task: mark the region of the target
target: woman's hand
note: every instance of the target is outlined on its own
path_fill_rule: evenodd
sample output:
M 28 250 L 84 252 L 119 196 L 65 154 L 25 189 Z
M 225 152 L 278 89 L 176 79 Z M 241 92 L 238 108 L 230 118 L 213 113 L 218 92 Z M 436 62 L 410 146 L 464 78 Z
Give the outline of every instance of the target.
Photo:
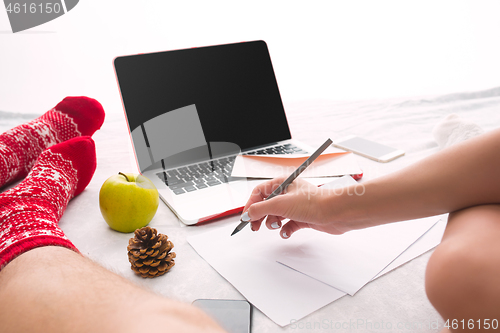
M 243 211 L 248 213 L 252 221 L 252 230 L 256 231 L 260 229 L 261 223 L 267 215 L 266 226 L 270 229 L 277 229 L 281 228 L 280 235 L 284 238 L 288 238 L 296 231 L 303 228 L 310 228 L 325 232 L 332 234 L 341 234 L 349 230 L 339 222 L 334 222 L 330 215 L 331 210 L 327 208 L 333 204 L 333 199 L 328 190 L 316 186 L 304 180 L 299 178 L 289 185 L 284 193 L 268 200 L 264 200 L 284 181 L 285 178 L 276 178 L 261 184 L 255 188 Z M 290 219 L 286 224 L 282 226 L 283 220 Z

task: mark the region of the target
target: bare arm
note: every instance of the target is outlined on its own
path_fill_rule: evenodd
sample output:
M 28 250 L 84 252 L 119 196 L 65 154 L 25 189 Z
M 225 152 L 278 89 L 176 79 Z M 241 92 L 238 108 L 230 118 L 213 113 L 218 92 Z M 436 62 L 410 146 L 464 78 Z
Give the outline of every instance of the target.
M 358 229 L 386 223 L 446 213 L 481 204 L 500 203 L 500 130 L 495 130 L 446 149 L 395 173 L 366 182 L 364 194 L 360 196 L 350 195 L 345 191 L 341 195 L 325 192 L 312 196 L 305 196 L 300 182 L 288 193 L 264 202 L 257 195 L 250 199 L 246 206 L 253 221 L 253 229 L 258 229 L 263 216 L 270 215 L 268 227 L 274 222 L 278 222 L 280 227 L 282 218 L 292 219 L 282 229 L 281 234 L 286 238 L 299 229 L 310 228 L 332 233 L 341 233 L 354 229 Z M 258 190 L 265 197 L 267 188 L 275 180 L 260 186 Z
M 464 208 L 481 204 L 500 203 L 500 129 L 491 132 L 450 147 L 421 161 L 392 174 L 369 181 L 365 183 L 365 195 L 345 200 L 342 214 L 352 215 L 353 219 L 373 225 L 452 212 Z M 329 206 L 332 214 L 336 214 L 338 207 Z

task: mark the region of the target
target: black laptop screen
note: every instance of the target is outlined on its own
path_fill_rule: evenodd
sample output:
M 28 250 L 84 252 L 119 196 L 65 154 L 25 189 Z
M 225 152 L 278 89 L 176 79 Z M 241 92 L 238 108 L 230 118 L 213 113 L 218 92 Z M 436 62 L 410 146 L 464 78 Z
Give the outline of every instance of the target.
M 114 60 L 115 69 L 130 131 L 149 133 L 143 125 L 149 121 L 157 124 L 165 113 L 175 110 L 184 110 L 188 106 L 195 106 L 206 142 L 231 142 L 243 149 L 288 139 L 291 137 L 267 46 L 263 41 L 250 42 L 118 57 Z M 171 125 L 155 137 L 161 138 L 161 145 L 174 146 L 180 144 L 173 133 L 188 133 L 194 130 L 192 126 L 178 129 L 183 126 L 182 122 Z M 148 147 L 154 143 L 145 142 Z M 134 143 L 137 153 L 137 146 L 134 137 Z M 140 165 L 141 171 L 145 167 Z

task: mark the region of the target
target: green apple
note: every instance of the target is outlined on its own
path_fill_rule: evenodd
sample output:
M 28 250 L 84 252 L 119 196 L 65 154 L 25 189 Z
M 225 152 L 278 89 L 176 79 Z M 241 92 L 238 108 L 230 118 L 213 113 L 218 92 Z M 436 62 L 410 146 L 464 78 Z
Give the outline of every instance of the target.
M 153 183 L 146 176 L 128 173 L 125 174 L 120 172 L 119 174 L 112 176 L 105 181 L 100 189 L 99 198 L 100 209 L 104 219 L 111 228 L 119 232 L 128 233 L 132 232 L 149 224 L 156 213 L 159 203 L 159 195 L 157 190 Z

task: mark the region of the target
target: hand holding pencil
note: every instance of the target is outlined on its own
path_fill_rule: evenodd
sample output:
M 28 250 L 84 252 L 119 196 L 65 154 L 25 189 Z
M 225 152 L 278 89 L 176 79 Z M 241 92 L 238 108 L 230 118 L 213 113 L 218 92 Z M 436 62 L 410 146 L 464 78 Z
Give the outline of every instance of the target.
M 339 234 L 343 233 L 334 226 L 322 225 L 325 221 L 322 218 L 324 211 L 320 203 L 326 194 L 322 189 L 315 186 L 302 179 L 296 179 L 324 150 L 330 146 L 331 140 L 328 139 L 320 148 L 293 173 L 288 177 L 275 178 L 256 187 L 244 208 L 241 222 L 231 235 L 234 235 L 244 227 L 251 221 L 253 230 L 257 231 L 265 217 L 267 216 L 266 224 L 269 229 L 278 229 L 282 227 L 282 220 L 286 219 L 290 219 L 282 229 L 280 233 L 283 238 L 289 238 L 292 233 L 302 228 L 313 228 L 318 230 L 335 234 Z

